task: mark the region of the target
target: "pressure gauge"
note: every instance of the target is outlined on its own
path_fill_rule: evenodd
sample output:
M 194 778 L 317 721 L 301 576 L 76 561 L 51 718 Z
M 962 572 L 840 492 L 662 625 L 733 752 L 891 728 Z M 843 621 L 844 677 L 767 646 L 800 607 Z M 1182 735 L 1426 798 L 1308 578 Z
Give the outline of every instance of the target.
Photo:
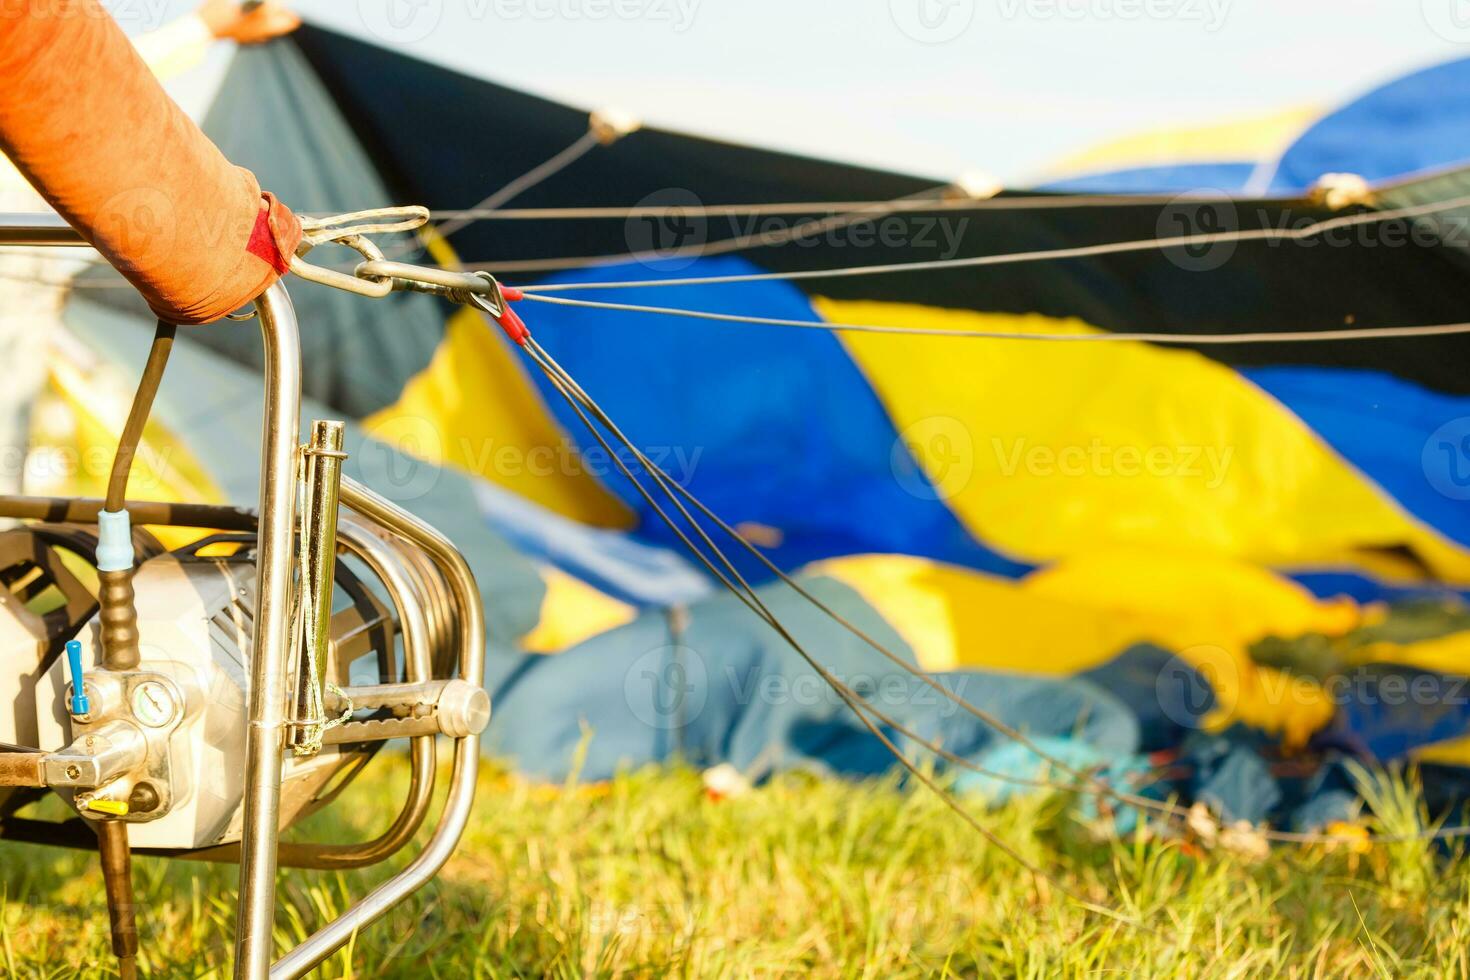
M 164 727 L 173 719 L 176 712 L 176 701 L 169 688 L 159 681 L 148 680 L 138 684 L 132 689 L 131 704 L 133 716 L 145 726 L 156 728 Z

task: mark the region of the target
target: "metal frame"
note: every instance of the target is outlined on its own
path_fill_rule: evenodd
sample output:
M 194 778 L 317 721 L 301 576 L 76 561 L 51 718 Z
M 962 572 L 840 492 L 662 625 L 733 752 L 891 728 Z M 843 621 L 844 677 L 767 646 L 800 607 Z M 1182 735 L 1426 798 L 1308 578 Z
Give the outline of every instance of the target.
M 342 549 L 362 561 L 382 583 L 397 618 L 392 624 L 401 632 L 405 647 L 404 683 L 347 688 L 356 703 L 372 699 L 374 692 L 426 693 L 445 684 L 433 679 L 435 670 L 449 666 L 440 659 L 454 615 L 449 588 L 427 556 L 346 513 L 341 519 L 338 540 Z M 410 739 L 410 783 L 402 809 L 389 828 L 375 839 L 357 843 L 280 842 L 277 849 L 278 867 L 324 870 L 361 869 L 386 859 L 409 843 L 427 815 L 436 778 L 437 747 L 432 726 L 415 732 L 399 721 L 402 737 Z M 126 506 L 139 525 L 212 528 L 255 534 L 257 518 L 253 511 L 218 505 L 198 505 L 129 500 Z M 0 517 L 93 525 L 104 504 L 101 499 L 9 496 L 0 494 Z M 5 839 L 65 846 L 95 848 L 95 836 L 80 817 L 59 823 L 9 818 L 4 821 Z M 194 850 L 134 848 L 135 853 L 189 860 L 239 864 L 241 848 L 238 842 Z M 7 776 L 7 767 L 24 767 L 27 753 L 0 753 L 0 785 L 19 784 Z M 343 741 L 358 741 L 361 729 L 383 722 L 359 722 L 333 729 L 329 735 L 346 732 Z
M 257 542 L 257 600 L 251 669 L 239 899 L 235 943 L 235 977 L 260 979 L 268 975 L 273 954 L 273 926 L 280 796 L 287 703 L 287 676 L 291 608 L 297 447 L 300 430 L 301 355 L 297 322 L 284 286 L 277 282 L 256 300 L 264 346 L 265 404 L 263 423 Z
M 476 788 L 479 752 L 477 734 L 457 736 L 449 795 L 433 835 L 414 861 L 273 964 L 273 929 L 283 755 L 286 748 L 296 471 L 300 431 L 301 355 L 297 322 L 286 288 L 277 281 L 255 300 L 264 347 L 265 396 L 257 536 L 258 591 L 251 677 L 234 975 L 242 980 L 300 977 L 346 943 L 356 933 L 433 878 L 452 854 L 468 822 Z M 459 678 L 479 688 L 483 682 L 485 635 L 479 591 L 468 565 L 447 536 L 357 482 L 343 478 L 340 501 L 363 518 L 426 553 L 444 579 L 452 598 L 452 607 L 400 612 L 407 632 L 405 650 L 411 680 L 427 665 L 416 655 L 426 647 L 408 638 L 451 623 L 457 631 Z M 0 245 L 83 246 L 87 243 L 55 214 L 0 214 Z M 388 833 L 365 846 L 351 845 L 345 857 L 390 853 L 403 845 L 423 818 L 432 784 L 432 770 Z M 87 507 L 82 502 L 14 501 L 25 515 L 48 520 Z M 218 508 L 141 503 L 138 509 L 205 517 Z M 433 763 L 433 735 L 412 738 L 415 768 Z M 389 585 L 412 605 L 417 591 L 400 574 Z M 245 513 L 237 512 L 242 523 L 257 524 Z
M 452 854 L 468 822 L 475 795 L 480 753 L 478 735 L 470 734 L 455 739 L 454 761 L 448 795 L 436 830 L 419 855 L 411 863 L 283 957 L 269 971 L 270 980 L 300 977 L 348 942 L 351 937 L 436 876 Z M 483 683 L 485 651 L 484 619 L 477 585 L 466 561 L 446 535 L 350 478 L 342 478 L 341 501 L 361 516 L 377 523 L 427 552 L 445 577 L 461 614 L 458 618 L 459 678 L 479 688 Z M 237 962 L 236 975 L 244 977 Z

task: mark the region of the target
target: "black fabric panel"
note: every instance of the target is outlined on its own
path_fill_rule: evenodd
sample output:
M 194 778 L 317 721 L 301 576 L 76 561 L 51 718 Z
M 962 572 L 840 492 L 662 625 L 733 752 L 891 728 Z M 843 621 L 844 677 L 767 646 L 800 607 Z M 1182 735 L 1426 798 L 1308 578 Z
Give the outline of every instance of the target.
M 310 25 L 297 33 L 296 40 L 339 103 L 348 109 L 350 122 L 398 196 L 439 209 L 468 208 L 578 139 L 588 128 L 587 112 L 454 72 Z M 630 205 L 653 193 L 687 190 L 709 204 L 793 200 L 882 199 L 918 192 L 933 185 L 930 181 L 645 128 L 607 148 L 598 148 L 550 180 L 517 197 L 510 207 Z M 546 222 L 481 222 L 454 234 L 452 241 L 466 262 L 627 252 L 624 222 L 550 221 Z
M 1081 318 L 1106 329 L 1207 334 L 1436 323 L 1470 320 L 1470 278 L 1456 249 L 1437 244 L 1387 244 L 1384 235 L 1354 230 L 1314 244 L 1241 243 L 1223 263 L 1218 251 L 1177 262 L 1158 250 L 1104 258 L 802 282 L 808 293 Z M 399 198 L 441 209 L 464 208 L 564 147 L 586 130 L 585 113 L 310 26 L 297 39 Z M 924 180 L 648 129 L 591 154 L 516 200 L 512 206 L 628 206 L 652 194 L 691 193 L 705 203 L 817 200 L 879 200 L 913 193 L 928 185 Z M 1244 202 L 1224 212 L 1142 204 L 1123 207 L 1053 207 L 897 217 L 900 242 L 855 244 L 848 237 L 743 252 L 770 270 L 816 269 L 1045 249 L 1229 228 L 1297 226 L 1324 213 L 1279 202 Z M 1205 347 L 1201 351 L 1232 365 L 1311 364 L 1382 369 L 1443 392 L 1470 393 L 1470 336 L 1332 344 Z M 623 253 L 644 243 L 621 221 L 478 222 L 453 237 L 464 261 L 480 262 Z M 713 241 L 750 229 L 727 219 L 714 219 L 700 232 Z

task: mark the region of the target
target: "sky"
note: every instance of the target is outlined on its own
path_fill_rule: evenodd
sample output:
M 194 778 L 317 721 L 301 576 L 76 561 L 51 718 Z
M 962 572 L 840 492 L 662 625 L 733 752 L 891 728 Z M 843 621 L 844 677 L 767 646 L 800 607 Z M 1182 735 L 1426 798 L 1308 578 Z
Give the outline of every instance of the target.
M 1251 117 L 1302 106 L 1331 107 L 1405 71 L 1470 54 L 1470 0 L 295 0 L 293 6 L 314 21 L 435 62 L 587 108 L 615 106 L 660 126 L 938 178 L 983 172 L 1013 187 L 1037 181 L 1059 160 L 1105 141 L 1141 131 Z M 193 7 L 191 0 L 106 0 L 130 31 Z

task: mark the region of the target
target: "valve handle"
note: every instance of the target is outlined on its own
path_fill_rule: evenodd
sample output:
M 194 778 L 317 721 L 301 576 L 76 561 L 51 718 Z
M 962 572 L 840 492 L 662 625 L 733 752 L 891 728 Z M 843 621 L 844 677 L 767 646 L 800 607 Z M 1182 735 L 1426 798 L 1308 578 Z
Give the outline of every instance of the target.
M 65 649 L 72 683 L 72 697 L 70 703 L 70 712 L 75 716 L 88 714 L 90 710 L 89 700 L 85 691 L 82 657 L 82 643 L 77 640 L 71 640 L 66 643 Z

